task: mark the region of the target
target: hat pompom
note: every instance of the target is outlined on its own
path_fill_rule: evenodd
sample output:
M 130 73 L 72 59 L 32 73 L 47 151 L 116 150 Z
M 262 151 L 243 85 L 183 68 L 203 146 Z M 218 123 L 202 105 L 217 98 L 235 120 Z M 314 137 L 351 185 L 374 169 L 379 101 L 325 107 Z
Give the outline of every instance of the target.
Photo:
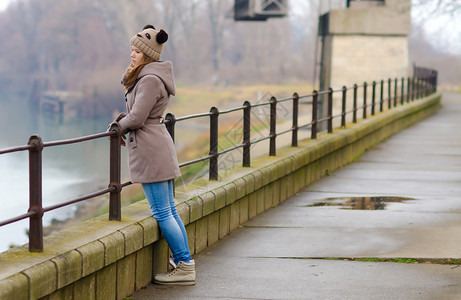
M 154 29 L 155 31 L 155 27 L 152 25 L 148 24 L 144 26 L 143 29 L 143 30 L 148 29 Z
M 160 44 L 161 44 L 165 43 L 168 39 L 168 34 L 162 29 L 161 29 L 156 36 L 156 41 Z

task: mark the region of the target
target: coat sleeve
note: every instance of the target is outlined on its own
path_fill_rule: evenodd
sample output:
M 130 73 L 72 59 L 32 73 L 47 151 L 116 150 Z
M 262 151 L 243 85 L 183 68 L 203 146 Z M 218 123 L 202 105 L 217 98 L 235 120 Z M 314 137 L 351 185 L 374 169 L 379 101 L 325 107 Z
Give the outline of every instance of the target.
M 162 96 L 162 89 L 163 83 L 156 75 L 148 75 L 141 78 L 138 82 L 133 92 L 136 92 L 133 105 L 127 115 L 119 121 L 122 132 L 125 132 L 143 127 L 153 107 Z

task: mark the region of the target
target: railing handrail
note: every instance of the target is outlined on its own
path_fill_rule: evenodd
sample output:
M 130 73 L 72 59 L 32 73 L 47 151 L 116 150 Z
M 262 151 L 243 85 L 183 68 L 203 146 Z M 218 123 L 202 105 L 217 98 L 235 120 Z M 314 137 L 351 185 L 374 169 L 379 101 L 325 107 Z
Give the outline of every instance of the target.
M 362 110 L 363 114 L 362 118 L 366 120 L 369 107 L 371 111 L 371 116 L 375 115 L 376 106 L 381 113 L 384 109 L 384 102 L 388 101 L 388 109 L 407 103 L 426 96 L 436 91 L 437 79 L 437 71 L 414 66 L 414 77 L 399 78 L 374 81 L 370 84 L 366 82 L 359 85 L 355 84 L 348 87 L 344 86 L 340 89 L 319 91 L 314 90 L 312 94 L 300 95 L 294 93 L 292 97 L 278 99 L 271 97 L 269 101 L 252 104 L 246 100 L 242 106 L 230 108 L 222 111 L 213 106 L 209 112 L 189 115 L 177 118 L 171 113 L 167 113 L 164 122 L 174 142 L 174 131 L 176 122 L 203 117 L 210 117 L 210 151 L 208 155 L 180 163 L 180 167 L 209 160 L 209 180 L 218 180 L 218 159 L 220 155 L 243 147 L 243 155 L 242 164 L 245 168 L 250 166 L 250 146 L 269 139 L 269 155 L 276 156 L 276 138 L 281 135 L 292 132 L 292 146 L 296 147 L 298 143 L 297 133 L 300 128 L 311 128 L 311 139 L 316 139 L 319 124 L 327 122 L 327 133 L 333 133 L 333 119 L 341 118 L 341 127 L 346 127 L 346 116 L 352 113 L 352 122 L 357 124 L 357 111 Z M 110 193 L 109 214 L 109 220 L 121 220 L 121 202 L 120 193 L 123 188 L 133 183 L 129 181 L 121 184 L 120 172 L 121 166 L 120 158 L 121 148 L 120 138 L 122 133 L 117 123 L 112 123 L 107 131 L 90 135 L 68 139 L 47 142 L 43 143 L 39 136 L 31 136 L 27 145 L 0 149 L 0 155 L 22 151 L 29 151 L 29 209 L 27 213 L 0 222 L 0 227 L 28 218 L 30 222 L 29 229 L 29 252 L 39 252 L 43 250 L 43 242 L 42 219 L 44 213 L 108 193 Z M 44 148 L 83 142 L 103 137 L 110 137 L 110 182 L 107 188 L 54 205 L 46 207 L 42 207 L 41 191 L 42 187 L 41 155 Z M 243 142 L 218 151 L 218 123 L 219 115 L 235 112 L 243 109 Z M 252 140 L 250 135 L 251 123 L 251 109 L 264 106 L 270 106 L 270 121 L 269 135 L 257 138 Z M 277 109 L 277 104 L 293 101 L 293 116 L 292 127 L 279 132 L 276 131 Z M 305 104 L 312 105 L 312 117 L 310 122 L 303 124 L 298 124 L 298 104 Z M 333 115 L 333 97 L 334 93 L 341 93 L 341 113 Z M 319 96 L 325 96 L 327 101 L 327 112 L 325 116 L 318 116 Z M 347 102 L 347 91 L 353 91 L 353 109 L 346 110 Z M 359 88 L 363 89 L 363 105 L 357 106 L 358 97 L 357 93 Z M 368 101 L 367 89 L 370 85 L 372 89 L 370 105 Z M 387 83 L 387 98 L 385 99 L 384 87 Z M 299 101 L 309 97 L 311 101 Z M 398 89 L 400 83 L 400 94 Z

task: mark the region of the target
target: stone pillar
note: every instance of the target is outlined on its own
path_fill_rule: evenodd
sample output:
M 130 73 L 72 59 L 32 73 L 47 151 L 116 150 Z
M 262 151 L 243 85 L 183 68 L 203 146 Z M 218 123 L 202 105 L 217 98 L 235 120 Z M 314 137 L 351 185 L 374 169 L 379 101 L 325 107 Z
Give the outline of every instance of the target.
M 411 0 L 368 0 L 348 0 L 348 8 L 332 10 L 320 17 L 318 33 L 322 40 L 320 76 L 320 90 L 325 90 L 329 88 L 340 89 L 344 84 L 348 87 L 355 83 L 360 84 L 366 81 L 380 80 L 382 79 L 407 77 L 409 73 L 408 41 L 407 37 L 411 30 Z M 321 107 L 319 116 L 324 116 L 326 109 Z

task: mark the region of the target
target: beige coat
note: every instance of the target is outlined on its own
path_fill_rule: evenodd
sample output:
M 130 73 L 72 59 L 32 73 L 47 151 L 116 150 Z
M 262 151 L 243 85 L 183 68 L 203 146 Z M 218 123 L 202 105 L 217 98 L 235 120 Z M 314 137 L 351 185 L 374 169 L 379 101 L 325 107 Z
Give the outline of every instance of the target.
M 169 101 L 169 96 L 175 94 L 175 85 L 171 62 L 167 61 L 165 62 L 154 62 L 144 66 L 139 75 L 138 80 L 134 88 L 125 95 L 127 101 L 126 105 L 127 113 L 125 117 L 118 121 L 123 132 L 129 132 L 129 136 L 127 140 L 127 145 L 129 156 L 129 169 L 132 183 L 143 183 L 158 182 L 172 179 L 181 175 L 179 169 L 175 147 L 171 138 L 164 124 L 160 123 L 161 119 Z

